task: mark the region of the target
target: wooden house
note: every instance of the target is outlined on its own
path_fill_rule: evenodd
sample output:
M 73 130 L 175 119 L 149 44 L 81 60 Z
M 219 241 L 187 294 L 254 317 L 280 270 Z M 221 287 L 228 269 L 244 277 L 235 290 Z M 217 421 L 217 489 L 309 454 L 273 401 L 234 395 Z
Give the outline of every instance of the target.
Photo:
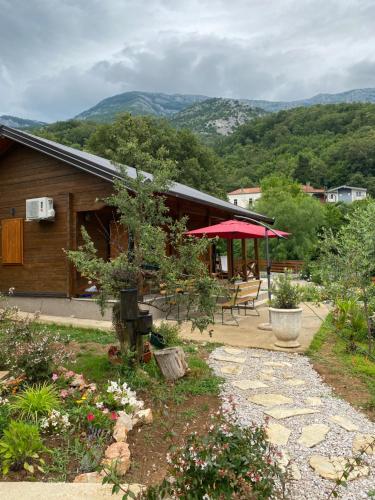
M 109 259 L 115 255 L 108 235 L 113 231 L 113 210 L 102 201 L 113 191 L 113 179 L 119 178 L 118 168 L 106 159 L 4 126 L 0 126 L 0 208 L 1 240 L 0 291 L 6 292 L 12 287 L 18 296 L 75 297 L 82 291 L 84 284 L 67 259 L 63 249 L 76 249 L 81 241 L 80 226 L 86 227 L 102 257 Z M 167 202 L 171 215 L 177 219 L 187 214 L 189 230 L 212 224 L 231 218 L 236 215 L 248 216 L 268 222 L 266 218 L 240 207 L 179 183 L 174 183 L 167 195 Z M 55 216 L 50 220 L 26 220 L 26 201 L 39 198 L 52 199 Z M 128 166 L 128 175 L 135 175 L 135 170 Z

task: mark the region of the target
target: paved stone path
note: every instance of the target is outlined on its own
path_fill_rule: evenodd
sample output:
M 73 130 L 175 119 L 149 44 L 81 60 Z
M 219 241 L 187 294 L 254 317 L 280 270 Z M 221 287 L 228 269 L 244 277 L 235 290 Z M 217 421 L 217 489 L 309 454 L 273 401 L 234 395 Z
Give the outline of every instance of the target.
M 217 374 L 226 379 L 221 391 L 224 407 L 230 395 L 235 400 L 238 422 L 242 425 L 249 425 L 253 422 L 262 423 L 268 418 L 267 430 L 270 441 L 277 446 L 283 454 L 282 465 L 287 466 L 290 477 L 290 498 L 295 500 L 310 499 L 318 500 L 326 498 L 334 486 L 334 479 L 342 476 L 343 469 L 358 452 L 361 447 L 367 446 L 361 465 L 356 465 L 351 472 L 347 488 L 340 488 L 341 498 L 353 500 L 368 498 L 368 493 L 375 490 L 375 447 L 368 446 L 375 438 L 375 425 L 348 403 L 335 396 L 331 388 L 324 384 L 320 377 L 312 367 L 307 357 L 298 354 L 268 351 L 257 349 L 234 349 L 230 347 L 220 347 L 211 354 L 209 362 Z

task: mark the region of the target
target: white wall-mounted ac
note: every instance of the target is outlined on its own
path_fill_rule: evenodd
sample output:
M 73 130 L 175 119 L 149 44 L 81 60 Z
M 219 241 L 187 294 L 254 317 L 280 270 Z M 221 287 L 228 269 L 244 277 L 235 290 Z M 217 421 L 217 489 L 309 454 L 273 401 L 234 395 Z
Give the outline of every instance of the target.
M 30 221 L 35 220 L 53 220 L 55 216 L 55 211 L 53 207 L 53 198 L 43 197 L 39 198 L 30 199 L 26 200 L 26 220 Z

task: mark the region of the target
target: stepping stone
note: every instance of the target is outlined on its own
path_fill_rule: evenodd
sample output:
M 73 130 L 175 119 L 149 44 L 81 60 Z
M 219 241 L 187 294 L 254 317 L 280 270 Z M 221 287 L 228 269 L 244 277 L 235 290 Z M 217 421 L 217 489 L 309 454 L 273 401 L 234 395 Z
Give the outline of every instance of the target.
M 266 429 L 267 436 L 268 436 L 267 440 L 271 443 L 275 445 L 286 445 L 291 434 L 291 430 L 284 426 L 280 424 L 276 423 L 270 423 Z
M 250 352 L 247 354 L 251 357 L 256 358 L 261 358 L 263 357 L 260 353 L 256 352 L 252 351 L 254 352 Z
M 315 446 L 324 440 L 326 436 L 330 429 L 327 425 L 321 424 L 312 424 L 302 428 L 302 432 L 301 436 L 297 442 L 307 447 L 311 447 Z
M 362 476 L 367 476 L 369 473 L 369 469 L 367 466 L 357 465 L 354 459 L 350 459 L 343 457 L 327 457 L 320 455 L 311 455 L 309 462 L 311 467 L 323 478 L 333 480 L 342 479 L 344 471 L 348 471 L 348 480 L 352 480 Z M 352 469 L 349 473 L 349 467 Z
M 214 359 L 218 361 L 229 362 L 243 364 L 245 363 L 246 359 L 245 357 L 237 357 L 229 356 L 217 353 L 219 354 L 213 354 L 213 359 Z
M 353 453 L 364 453 L 368 455 L 375 455 L 375 435 L 367 434 L 356 434 L 356 435 L 353 441 Z
M 257 394 L 250 397 L 247 400 L 251 402 L 261 406 L 270 407 L 278 405 L 288 404 L 293 403 L 292 399 L 281 394 L 273 393 L 265 393 L 263 394 Z
M 235 356 L 243 353 L 243 350 L 231 347 L 225 347 L 224 350 L 227 354 L 233 355 Z
M 272 375 L 274 374 L 274 370 L 272 369 L 267 369 L 265 370 L 261 370 L 261 372 L 260 373 L 268 375 Z
M 278 380 L 277 378 L 272 376 L 272 375 L 262 372 L 260 372 L 259 377 L 260 379 L 268 381 L 274 381 Z
M 312 409 L 308 408 L 271 408 L 271 409 L 264 411 L 264 413 L 278 420 L 295 416 L 319 413 L 319 411 L 317 410 Z
M 337 424 L 343 428 L 348 431 L 358 431 L 358 426 L 356 425 L 350 420 L 346 417 L 338 415 L 337 415 L 330 417 L 330 420 Z
M 306 404 L 310 406 L 318 406 L 322 405 L 322 402 L 320 398 L 318 397 L 307 397 L 305 400 Z
M 280 375 L 285 379 L 292 379 L 296 376 L 291 372 L 285 372 Z
M 288 454 L 284 452 L 283 452 L 281 458 L 277 459 L 277 463 L 278 463 L 282 472 L 287 473 L 288 478 L 293 480 L 297 480 L 297 481 L 301 479 L 301 474 L 299 469 L 297 465 L 293 462 L 291 462 L 291 460 Z
M 265 388 L 269 387 L 265 384 L 257 380 L 238 380 L 240 381 L 236 381 L 232 382 L 232 385 L 242 390 L 257 389 L 261 388 Z
M 276 362 L 270 361 L 268 362 L 264 362 L 264 365 L 269 366 L 275 367 L 278 368 L 282 368 L 287 366 L 290 367 L 292 366 L 292 364 L 288 362 Z
M 285 382 L 285 385 L 291 386 L 293 387 L 305 385 L 305 381 L 301 379 L 290 379 Z
M 221 371 L 223 374 L 236 375 L 240 375 L 242 372 L 243 368 L 239 366 L 231 365 L 226 365 L 221 367 Z

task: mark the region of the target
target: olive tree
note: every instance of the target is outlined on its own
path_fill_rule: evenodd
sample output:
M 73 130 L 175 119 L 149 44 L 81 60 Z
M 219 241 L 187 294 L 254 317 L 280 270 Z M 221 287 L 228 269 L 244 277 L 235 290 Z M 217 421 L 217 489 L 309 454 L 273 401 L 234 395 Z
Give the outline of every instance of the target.
M 82 276 L 95 283 L 99 291 L 98 301 L 103 312 L 109 298 L 118 299 L 122 288 L 136 287 L 141 290 L 145 279 L 160 288 L 166 296 L 174 295 L 177 289 L 182 290 L 187 305 L 188 317 L 192 321 L 192 325 L 203 331 L 213 320 L 219 285 L 211 278 L 204 260 L 208 247 L 208 240 L 185 237 L 187 219 L 173 220 L 168 211 L 165 194 L 170 186 L 174 166 L 172 162 L 160 160 L 158 169 L 152 175 L 118 165 L 122 177 L 114 182 L 114 193 L 105 200 L 106 204 L 114 208 L 117 222 L 128 234 L 133 244 L 128 248 L 122 248 L 116 257 L 106 260 L 99 256 L 94 243 L 86 230 L 82 226 L 83 245 L 76 250 L 68 252 L 68 256 Z M 119 308 L 118 303 L 113 309 L 113 321 L 120 344 L 122 352 L 135 348 L 131 341 L 131 336 L 119 319 Z M 170 256 L 165 252 L 168 243 L 171 249 Z M 163 307 L 159 302 L 153 301 L 152 305 Z

